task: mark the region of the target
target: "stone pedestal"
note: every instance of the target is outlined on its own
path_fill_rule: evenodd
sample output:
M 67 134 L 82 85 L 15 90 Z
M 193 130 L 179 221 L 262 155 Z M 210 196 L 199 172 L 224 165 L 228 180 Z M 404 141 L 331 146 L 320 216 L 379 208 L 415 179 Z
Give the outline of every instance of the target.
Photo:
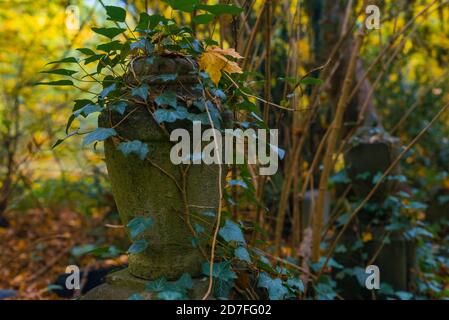
M 388 284 L 396 291 L 409 291 L 414 280 L 417 262 L 416 259 L 416 241 L 408 240 L 399 234 L 391 234 L 389 243 L 385 243 L 377 257 L 372 264 L 379 267 L 381 284 Z M 338 281 L 339 288 L 343 289 L 342 296 L 346 299 L 372 299 L 371 292 L 359 283 L 356 276 L 347 276 L 342 280 Z M 358 267 L 365 269 L 365 262 L 361 259 L 360 252 L 354 251 L 336 255 L 336 260 L 347 268 Z M 361 250 L 362 252 L 367 254 L 368 259 L 371 259 L 382 246 L 382 236 L 383 232 L 380 228 L 373 231 L 373 240 L 366 242 Z M 349 234 L 343 237 L 342 242 L 348 250 L 356 243 L 357 237 L 353 235 Z M 377 296 L 380 292 L 376 290 Z
M 147 300 L 155 299 L 154 294 L 155 293 L 145 292 L 146 280 L 137 278 L 129 273 L 128 268 L 114 273 L 107 276 L 105 283 L 93 289 L 83 296 L 81 300 L 127 300 L 131 295 L 138 294 Z M 202 298 L 208 287 L 208 278 L 198 278 L 193 280 L 193 287 L 190 293 L 190 299 L 198 300 Z

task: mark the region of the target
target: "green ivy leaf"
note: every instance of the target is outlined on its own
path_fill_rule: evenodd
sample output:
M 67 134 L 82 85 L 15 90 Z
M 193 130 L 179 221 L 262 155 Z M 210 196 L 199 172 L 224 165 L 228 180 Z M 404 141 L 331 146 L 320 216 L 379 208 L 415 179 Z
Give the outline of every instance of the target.
M 59 60 L 47 63 L 47 65 L 53 64 L 66 63 L 78 63 L 78 60 L 76 58 L 72 57 L 69 57 Z
M 197 234 L 205 233 L 204 232 L 205 230 L 203 226 L 197 223 L 194 223 L 194 229 Z
M 198 4 L 197 6 L 196 4 L 196 9 L 200 9 L 211 13 L 215 15 L 222 15 L 224 14 L 237 15 L 244 11 L 243 10 L 243 9 L 234 5 L 219 4 L 215 5 Z
M 149 87 L 147 84 L 142 84 L 141 86 L 137 88 L 133 88 L 132 91 L 132 96 L 139 97 L 146 101 L 148 97 Z
M 158 298 L 164 300 L 183 300 L 187 299 L 187 297 L 184 293 L 177 291 L 167 290 L 169 291 L 163 291 L 158 294 Z
M 135 293 L 128 297 L 128 300 L 144 300 L 144 298 L 141 294 Z
M 395 291 L 395 295 L 401 300 L 411 300 L 413 298 L 413 294 L 409 292 L 401 291 L 397 291 L 396 293 Z
M 279 278 L 272 279 L 266 272 L 262 272 L 259 277 L 258 286 L 258 287 L 262 287 L 267 289 L 268 291 L 270 301 L 271 300 L 282 300 L 288 294 L 288 290 L 287 289 Z
M 115 111 L 122 115 L 123 115 L 126 110 L 127 104 L 126 102 L 122 101 L 115 103 L 109 106 L 109 108 L 111 111 Z
M 90 103 L 79 109 L 74 112 L 73 113 L 74 116 L 77 117 L 81 115 L 86 118 L 89 114 L 97 112 L 101 112 L 102 108 L 99 105 Z
M 195 8 L 195 4 L 196 6 L 199 2 L 199 0 L 162 0 L 165 2 L 169 4 L 173 9 L 178 10 L 185 12 L 192 13 Z
M 128 253 L 133 254 L 135 254 L 143 252 L 148 246 L 148 241 L 145 239 L 141 239 L 132 243 L 128 250 Z
M 211 22 L 215 17 L 214 15 L 210 14 L 199 14 L 201 15 L 197 15 L 192 18 L 194 23 L 199 25 L 202 24 L 207 24 Z
M 297 278 L 289 278 L 287 281 L 287 285 L 291 288 L 299 291 L 302 293 L 306 292 L 305 291 L 305 288 L 303 283 L 302 280 L 301 280 Z
M 159 106 L 162 105 L 168 105 L 173 107 L 176 108 L 177 104 L 177 96 L 175 92 L 169 90 L 165 91 L 156 97 L 155 101 Z
M 122 142 L 120 143 L 117 148 L 119 150 L 126 156 L 127 156 L 131 153 L 133 153 L 137 155 L 143 161 L 149 152 L 149 150 L 148 145 L 138 140 L 132 140 L 134 141 Z
M 154 224 L 153 219 L 150 217 L 136 217 L 131 220 L 127 225 L 128 229 L 129 227 L 131 239 L 135 239 L 138 236 L 143 232 L 149 228 Z
M 323 80 L 321 79 L 310 77 L 305 77 L 299 81 L 299 84 L 308 85 L 319 85 L 323 83 Z
M 76 50 L 86 55 L 92 56 L 90 55 L 95 55 L 95 52 L 89 48 L 77 48 Z
M 224 240 L 228 242 L 233 241 L 240 243 L 245 243 L 245 240 L 241 229 L 239 225 L 232 221 L 228 219 L 227 219 L 224 226 L 220 229 L 219 234 Z
M 223 262 L 215 263 L 214 262 L 212 276 L 215 278 L 220 279 L 224 281 L 228 281 L 233 280 L 237 278 L 237 276 L 233 270 L 231 268 L 230 262 L 226 261 Z M 210 266 L 209 262 L 205 262 L 202 266 L 202 270 L 203 272 L 206 276 L 210 276 Z
M 103 141 L 112 136 L 114 136 L 118 133 L 112 128 L 97 128 L 96 130 L 86 135 L 83 141 L 83 146 L 87 145 L 95 141 Z
M 108 20 L 116 21 L 121 22 L 125 22 L 126 16 L 126 12 L 123 8 L 115 6 L 105 6 L 106 11 L 108 16 Z
M 101 44 L 97 46 L 97 50 L 108 52 L 108 53 L 115 50 L 121 50 L 123 46 L 123 45 L 119 40 L 115 40 L 107 43 Z
M 193 283 L 190 274 L 186 273 L 184 273 L 176 282 L 176 286 L 177 286 L 183 289 L 189 290 L 193 288 Z
M 179 74 L 173 73 L 175 74 L 161 74 L 154 77 L 153 76 L 153 81 L 157 80 L 166 81 L 173 81 L 177 79 L 178 75 Z
M 72 86 L 74 85 L 72 81 L 70 80 L 56 80 L 58 81 L 42 82 L 38 82 L 34 84 L 37 85 L 41 85 L 58 86 Z
M 106 56 L 103 54 L 95 54 L 89 57 L 84 60 L 84 65 L 86 65 L 93 62 L 97 61 L 101 59 Z
M 79 71 L 77 71 L 66 69 L 53 69 L 55 70 L 42 71 L 39 73 L 52 74 L 63 75 L 67 76 L 71 76 L 76 73 Z
M 100 28 L 92 27 L 91 29 L 96 33 L 107 37 L 111 39 L 111 40 L 118 35 L 124 32 L 127 29 L 113 27 L 107 28 Z
M 107 96 L 113 91 L 116 89 L 116 85 L 115 83 L 105 88 L 100 92 L 99 96 L 102 100 L 103 99 Z
M 239 259 L 248 263 L 251 263 L 251 259 L 249 254 L 246 248 L 242 246 L 240 246 L 236 248 L 234 252 L 235 257 L 236 257 Z
M 153 44 L 145 38 L 143 38 L 139 40 L 131 43 L 130 45 L 130 49 L 132 50 L 137 49 L 141 49 L 145 51 L 145 52 L 149 54 L 153 52 Z
M 155 120 L 159 123 L 165 122 L 172 123 L 179 119 L 180 120 L 185 119 L 189 117 L 189 114 L 186 108 L 182 107 L 177 107 L 176 110 L 158 109 L 154 114 Z
M 162 277 L 156 280 L 147 282 L 146 287 L 145 285 L 145 290 L 151 292 L 160 292 L 168 289 L 168 284 L 167 280 L 163 277 Z
M 237 247 L 234 251 L 234 255 L 236 258 L 246 262 L 251 263 L 251 258 L 248 251 L 245 247 Z

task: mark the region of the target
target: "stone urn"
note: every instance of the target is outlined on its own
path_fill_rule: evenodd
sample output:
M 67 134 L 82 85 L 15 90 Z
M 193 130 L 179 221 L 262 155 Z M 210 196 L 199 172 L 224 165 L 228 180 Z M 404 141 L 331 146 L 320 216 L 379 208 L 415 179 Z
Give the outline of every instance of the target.
M 121 293 L 114 294 L 112 289 L 102 288 L 98 289 L 96 294 L 86 295 L 88 299 L 125 298 L 130 292 L 143 289 L 145 281 L 157 279 L 161 277 L 174 281 L 187 272 L 194 278 L 201 276 L 201 264 L 207 260 L 199 248 L 206 249 L 212 232 L 214 220 L 208 212 L 216 212 L 219 204 L 219 166 L 200 164 L 173 164 L 170 158 L 170 151 L 175 142 L 170 141 L 169 134 L 172 129 L 182 127 L 188 130 L 193 129 L 190 121 L 172 123 L 161 127 L 155 120 L 147 104 L 128 105 L 123 116 L 116 112 L 103 111 L 99 118 L 99 127 L 114 127 L 120 137 L 130 141 L 138 140 L 147 144 L 150 151 L 144 160 L 132 154 L 126 156 L 116 148 L 117 141 L 112 138 L 106 140 L 104 146 L 105 160 L 114 198 L 123 224 L 138 216 L 151 217 L 154 224 L 141 236 L 148 241 L 148 246 L 143 252 L 129 255 L 129 266 L 125 270 L 109 276 L 106 285 L 122 288 Z M 124 76 L 129 84 L 146 83 L 149 88 L 149 97 L 147 103 L 151 104 L 152 93 L 167 90 L 174 91 L 180 97 L 192 100 L 202 97 L 202 91 L 198 91 L 197 68 L 196 62 L 187 58 L 155 56 L 151 63 L 145 58 L 135 60 L 132 64 L 133 70 Z M 201 226 L 203 232 L 193 237 L 192 226 Z M 178 74 L 175 80 L 161 79 L 160 75 Z
M 382 128 L 376 128 L 360 127 L 350 141 L 350 147 L 344 154 L 346 168 L 353 187 L 352 189 L 358 197 L 364 198 L 371 191 L 375 184 L 373 180 L 376 175 L 384 173 L 399 154 L 400 150 L 400 146 L 399 139 L 391 136 Z M 385 179 L 375 194 L 372 199 L 378 201 L 383 201 L 387 195 L 391 193 L 397 185 L 397 181 L 389 179 Z M 390 175 L 397 175 L 401 172 L 398 165 Z

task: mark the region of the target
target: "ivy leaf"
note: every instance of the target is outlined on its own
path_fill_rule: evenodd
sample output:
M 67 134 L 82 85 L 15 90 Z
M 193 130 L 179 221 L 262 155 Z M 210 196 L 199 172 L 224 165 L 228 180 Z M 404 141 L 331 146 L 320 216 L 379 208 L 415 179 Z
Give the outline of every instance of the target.
M 74 112 L 73 113 L 74 116 L 77 117 L 80 115 L 84 116 L 82 117 L 87 117 L 89 114 L 97 112 L 101 112 L 101 110 L 102 110 L 100 106 L 96 104 L 95 104 L 90 103 L 79 109 Z
M 232 221 L 228 219 L 227 219 L 224 226 L 220 229 L 219 234 L 224 240 L 228 242 L 233 241 L 240 243 L 245 243 L 245 240 L 243 234 L 239 225 Z
M 194 224 L 194 229 L 197 234 L 205 233 L 204 232 L 205 230 L 203 226 L 197 223 Z
M 139 40 L 131 43 L 130 45 L 130 49 L 132 50 L 137 49 L 141 49 L 148 53 L 149 54 L 153 52 L 153 44 L 146 39 L 147 38 L 143 38 Z
M 63 63 L 78 63 L 78 60 L 76 58 L 72 57 L 69 57 L 59 60 L 47 63 L 47 65 Z
M 122 115 L 123 115 L 126 110 L 127 104 L 127 103 L 123 101 L 119 101 L 121 102 L 115 103 L 109 106 L 109 108 L 111 111 L 115 111 Z
M 308 85 L 319 85 L 323 83 L 323 80 L 321 79 L 310 77 L 305 77 L 299 81 L 299 84 Z
M 236 15 L 240 14 L 243 10 L 243 9 L 234 5 L 219 4 L 215 5 L 198 4 L 197 6 L 196 4 L 196 9 L 200 9 L 211 13 L 215 15 L 221 15 L 225 14 Z
M 242 180 L 231 180 L 227 183 L 231 186 L 239 186 L 245 188 L 243 189 L 248 189 L 248 185 Z
M 160 95 L 156 97 L 155 101 L 159 106 L 162 105 L 168 105 L 173 107 L 176 108 L 177 104 L 176 105 L 177 100 L 177 96 L 175 92 L 168 90 L 166 91 L 165 91 Z
M 133 294 L 130 296 L 129 296 L 127 300 L 144 300 L 144 298 L 141 294 L 135 293 Z
M 91 29 L 96 33 L 107 37 L 111 39 L 111 40 L 118 35 L 124 32 L 127 29 L 113 27 L 107 28 L 100 28 L 92 27 Z
M 163 277 L 153 281 L 150 281 L 146 284 L 145 289 L 146 291 L 153 292 L 160 292 L 166 290 L 167 290 L 168 284 L 167 280 Z
M 188 290 L 192 289 L 193 285 L 192 279 L 190 275 L 191 274 L 185 273 L 176 281 L 176 286 L 178 286 L 184 289 L 188 289 Z
M 86 55 L 92 56 L 90 55 L 95 55 L 95 52 L 89 48 L 77 48 L 76 50 Z
M 133 254 L 135 254 L 143 252 L 148 246 L 148 241 L 145 239 L 141 239 L 132 243 L 128 250 L 128 253 Z
M 106 11 L 108 16 L 108 20 L 116 21 L 121 22 L 125 22 L 126 16 L 126 12 L 123 8 L 115 6 L 105 6 Z
M 199 25 L 202 24 L 207 24 L 212 21 L 215 17 L 214 15 L 210 14 L 199 14 L 201 15 L 197 15 L 192 18 L 194 23 Z
M 110 42 L 102 44 L 101 44 L 97 46 L 97 50 L 108 52 L 108 53 L 115 50 L 120 50 L 123 48 L 123 44 L 118 40 L 115 40 Z
M 164 74 L 158 75 L 153 78 L 153 80 L 169 81 L 173 81 L 177 79 L 178 75 L 179 74 L 176 73 L 172 74 Z
M 288 290 L 287 289 L 282 283 L 281 279 L 277 278 L 276 279 L 272 279 L 266 272 L 262 272 L 259 277 L 258 286 L 258 287 L 262 287 L 267 289 L 268 291 L 270 301 L 271 300 L 282 300 L 288 294 Z
M 236 248 L 234 252 L 235 257 L 236 257 L 239 259 L 248 263 L 251 263 L 251 259 L 249 254 L 246 248 L 242 246 L 240 246 Z
M 116 85 L 115 83 L 105 88 L 100 92 L 99 96 L 102 100 L 103 99 L 110 93 L 116 89 Z
M 132 91 L 132 96 L 139 97 L 146 101 L 148 97 L 149 86 L 146 84 L 142 84 L 141 86 L 137 88 L 133 88 Z
M 84 65 L 86 65 L 93 62 L 97 61 L 101 59 L 106 55 L 102 54 L 96 54 L 94 55 L 93 55 L 89 57 L 84 60 Z
M 118 133 L 112 128 L 97 128 L 96 130 L 86 135 L 83 141 L 83 146 L 87 145 L 95 141 L 103 141 L 112 136 L 114 136 Z
M 231 266 L 229 262 L 225 261 L 225 262 L 214 263 L 213 268 L 212 276 L 215 278 L 220 279 L 224 281 L 228 281 L 233 280 L 237 278 L 237 276 L 233 270 L 232 271 Z M 209 262 L 205 262 L 202 266 L 202 270 L 203 272 L 206 276 L 210 276 L 210 266 Z
M 199 0 L 162 0 L 165 2 L 169 4 L 173 9 L 178 10 L 185 12 L 192 13 L 195 8 L 195 4 L 196 6 L 199 2 Z
M 42 71 L 39 73 L 52 74 L 63 75 L 67 76 L 71 76 L 76 73 L 79 71 L 77 71 L 66 69 L 53 69 L 55 70 Z
M 305 289 L 303 282 L 300 279 L 296 278 L 291 278 L 287 280 L 287 285 L 291 288 L 295 289 L 301 292 L 302 293 L 304 293 Z
M 72 81 L 70 80 L 56 80 L 58 81 L 42 82 L 38 82 L 34 84 L 37 85 L 42 85 L 59 86 L 72 86 L 74 85 Z
M 395 294 L 399 299 L 404 300 L 411 300 L 413 298 L 413 294 L 409 292 L 402 291 L 399 291 L 395 292 Z
M 158 298 L 164 300 L 183 300 L 187 299 L 186 295 L 184 293 L 177 291 L 167 290 L 169 291 L 163 291 L 158 294 Z
M 176 110 L 158 109 L 154 114 L 155 120 L 159 123 L 165 122 L 172 123 L 179 119 L 181 120 L 189 117 L 189 114 L 186 108 L 182 107 L 177 107 Z
M 134 239 L 143 232 L 149 228 L 154 224 L 153 219 L 150 217 L 137 217 L 133 219 L 127 224 L 127 226 L 130 231 L 130 235 L 132 239 Z
M 163 109 L 159 109 L 155 111 L 154 116 L 157 122 L 160 123 L 165 122 L 172 123 L 176 121 L 177 119 L 177 117 L 174 111 Z
M 143 161 L 149 152 L 149 150 L 148 145 L 138 140 L 134 140 L 132 141 L 122 142 L 118 145 L 117 149 L 121 151 L 127 157 L 130 153 L 134 153 Z

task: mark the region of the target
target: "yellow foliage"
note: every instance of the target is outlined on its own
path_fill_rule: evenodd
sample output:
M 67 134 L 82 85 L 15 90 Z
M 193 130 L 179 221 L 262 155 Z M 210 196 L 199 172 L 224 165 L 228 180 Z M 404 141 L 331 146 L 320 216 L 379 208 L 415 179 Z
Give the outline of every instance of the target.
M 362 241 L 364 242 L 368 242 L 372 240 L 373 238 L 373 236 L 371 232 L 364 232 L 362 235 Z
M 236 59 L 244 58 L 240 54 L 233 49 L 223 49 L 216 46 L 212 46 L 207 49 L 200 57 L 199 62 L 200 69 L 206 71 L 210 76 L 212 81 L 217 85 L 221 78 L 221 72 L 226 72 L 230 74 L 235 73 L 242 73 L 242 69 L 240 67 L 235 61 L 229 60 L 226 56 L 232 57 Z

